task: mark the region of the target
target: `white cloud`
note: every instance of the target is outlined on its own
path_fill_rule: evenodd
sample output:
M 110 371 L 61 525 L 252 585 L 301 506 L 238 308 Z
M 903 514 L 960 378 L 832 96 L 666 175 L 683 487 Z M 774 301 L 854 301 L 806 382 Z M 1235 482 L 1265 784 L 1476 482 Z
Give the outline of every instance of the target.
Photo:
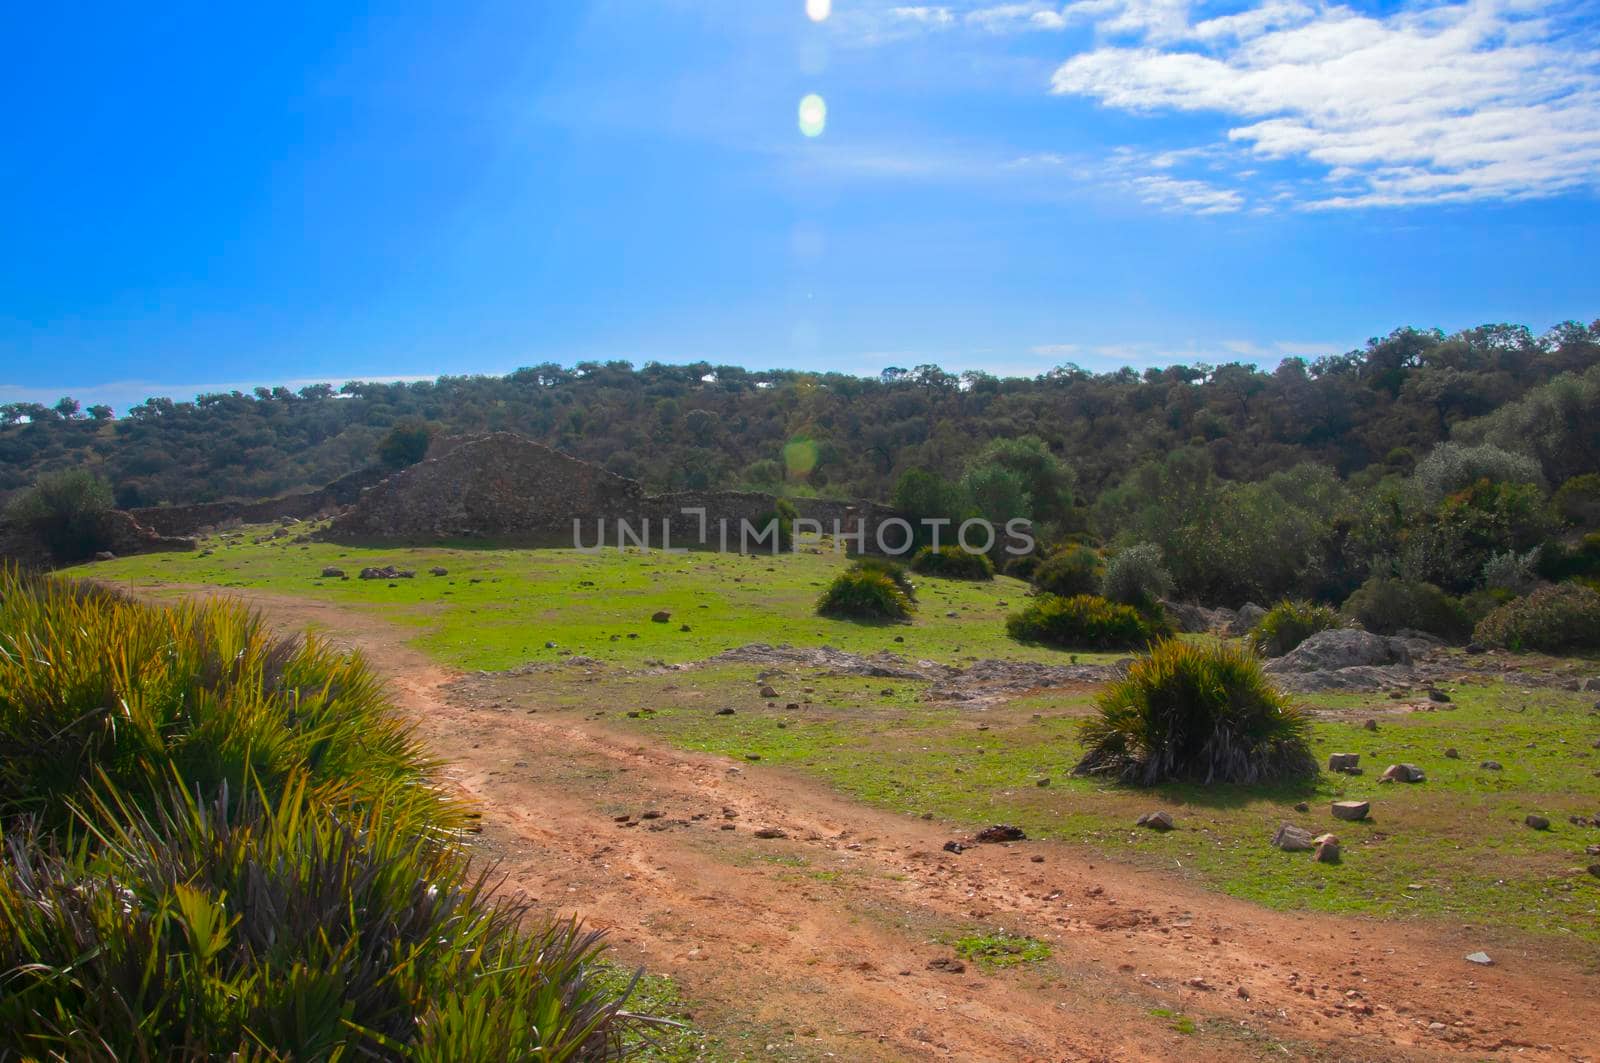
M 1132 178 L 1131 183 L 1143 201 L 1162 208 L 1200 214 L 1235 213 L 1245 205 L 1244 195 L 1234 190 L 1222 188 L 1201 180 L 1171 178 L 1163 175 L 1145 175 Z
M 1271 0 L 1236 14 L 1193 22 L 1186 0 L 1079 0 L 1066 13 L 1088 19 L 1103 36 L 1131 35 L 1129 42 L 1103 45 L 1069 58 L 1053 74 L 1053 92 L 1095 98 L 1108 107 L 1135 112 L 1213 112 L 1233 120 L 1225 140 L 1259 159 L 1314 163 L 1327 175 L 1323 189 L 1296 199 L 1303 208 L 1334 208 L 1530 198 L 1595 187 L 1600 181 L 1600 51 L 1576 8 L 1521 0 L 1484 0 L 1409 7 L 1389 16 L 1368 15 L 1340 5 L 1310 7 L 1295 0 Z M 1184 196 L 1180 188 L 1156 184 L 1144 186 L 1158 195 Z

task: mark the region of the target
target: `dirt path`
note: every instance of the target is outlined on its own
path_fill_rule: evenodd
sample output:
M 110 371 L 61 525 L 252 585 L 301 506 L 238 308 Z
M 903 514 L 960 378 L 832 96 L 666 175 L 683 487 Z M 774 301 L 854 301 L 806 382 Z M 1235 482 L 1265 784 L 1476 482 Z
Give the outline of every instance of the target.
M 979 847 L 956 856 L 940 850 L 951 829 L 853 804 L 806 780 L 771 768 L 664 748 L 528 701 L 469 704 L 445 689 L 453 675 L 404 645 L 405 632 L 371 615 L 250 592 L 242 596 L 286 628 L 315 624 L 369 656 L 448 767 L 447 775 L 482 804 L 485 843 L 496 852 L 509 883 L 555 914 L 573 912 L 610 931 L 621 955 L 677 979 L 713 1026 L 753 1023 L 776 1040 L 751 1047 L 766 1058 L 1053 1060 L 1301 1058 L 1354 1059 L 1505 1058 L 1563 1060 L 1600 1058 L 1595 977 L 1527 949 L 1497 950 L 1495 967 L 1475 967 L 1462 958 L 1478 944 L 1443 927 L 1272 912 L 1055 842 Z M 1052 964 L 990 974 L 929 968 L 954 954 L 937 936 L 976 922 L 1024 932 L 1053 943 Z M 1175 1029 L 1177 1014 L 1202 1022 L 1199 1036 Z M 784 838 L 757 839 L 757 828 L 782 830 Z

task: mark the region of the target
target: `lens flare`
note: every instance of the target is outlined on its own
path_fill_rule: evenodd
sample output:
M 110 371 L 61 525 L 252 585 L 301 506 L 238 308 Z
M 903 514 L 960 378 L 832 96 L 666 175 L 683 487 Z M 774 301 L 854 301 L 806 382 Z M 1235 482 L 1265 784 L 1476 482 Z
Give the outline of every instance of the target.
M 800 131 L 807 137 L 816 137 L 822 134 L 826 125 L 827 113 L 826 103 L 820 95 L 808 94 L 800 101 L 798 111 L 798 123 Z
M 814 22 L 821 22 L 826 20 L 831 12 L 832 0 L 806 0 L 805 7 L 807 16 Z

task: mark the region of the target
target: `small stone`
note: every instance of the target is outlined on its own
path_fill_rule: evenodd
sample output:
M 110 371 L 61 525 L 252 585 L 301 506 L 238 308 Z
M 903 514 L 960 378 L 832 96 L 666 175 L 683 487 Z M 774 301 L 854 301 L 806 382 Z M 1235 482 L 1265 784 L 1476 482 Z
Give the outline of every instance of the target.
M 1370 812 L 1370 802 L 1364 801 L 1334 801 L 1331 807 L 1332 814 L 1337 819 L 1348 821 L 1357 821 L 1365 819 Z
M 1499 762 L 1492 760 L 1486 760 L 1480 764 L 1480 769 L 1484 770 L 1497 771 L 1503 770 L 1502 766 Z
M 546 649 L 553 649 L 557 648 L 557 643 L 554 641 L 546 641 L 544 645 Z
M 1241 999 L 1249 1000 L 1250 994 L 1248 990 L 1245 986 L 1241 985 L 1236 988 L 1236 995 Z
M 1465 958 L 1468 962 L 1479 965 L 1486 966 L 1493 965 L 1494 962 L 1488 954 L 1482 951 L 1478 951 L 1467 955 Z
M 716 711 L 715 715 L 720 716 L 728 716 L 735 715 L 736 710 L 730 707 L 724 707 Z
M 1359 764 L 1359 754 L 1349 753 L 1335 753 L 1330 755 L 1327 769 L 1331 772 L 1346 772 L 1355 767 Z
M 1314 838 L 1309 831 L 1303 829 L 1287 823 L 1282 823 L 1273 836 L 1271 841 L 1272 845 L 1282 850 L 1291 852 L 1312 850 L 1315 846 Z
M 783 839 L 787 837 L 786 832 L 780 829 L 771 827 L 766 827 L 755 830 L 754 836 L 759 839 L 769 840 L 774 839 Z
M 1295 812 L 1304 813 L 1309 812 L 1310 808 L 1309 804 L 1306 802 L 1298 802 L 1294 807 Z
M 960 959 L 940 957 L 930 961 L 927 965 L 928 969 L 954 974 L 963 973 L 966 969 L 965 965 Z
M 1449 747 L 1444 752 L 1444 756 L 1448 759 L 1459 759 L 1460 756 L 1458 750 L 1454 747 Z
M 1379 778 L 1380 783 L 1396 782 L 1415 783 L 1424 782 L 1426 778 L 1424 772 L 1417 765 L 1406 763 L 1390 765 Z
M 440 577 L 448 575 L 448 571 L 446 568 L 439 566 L 430 567 L 430 574 L 436 577 Z
M 1022 829 L 1011 825 L 999 824 L 983 828 L 974 835 L 975 842 L 991 844 L 1026 840 L 1026 835 Z
M 1535 830 L 1546 831 L 1550 828 L 1550 822 L 1548 818 L 1544 816 L 1530 813 L 1524 818 L 1525 825 Z
M 1341 854 L 1339 840 L 1334 834 L 1324 834 L 1314 839 L 1316 846 L 1314 853 L 1314 861 L 1325 863 L 1339 863 Z
M 321 571 L 321 577 L 326 578 L 341 578 L 345 576 L 345 571 L 339 567 L 324 567 Z
M 1471 642 L 1466 645 L 1465 650 L 1466 654 L 1476 655 L 1486 653 L 1487 647 L 1480 643 L 1475 642 Z
M 1136 825 L 1162 832 L 1173 830 L 1175 825 L 1171 814 L 1164 810 L 1157 810 L 1140 816 L 1136 822 Z
M 762 698 L 771 699 L 778 697 L 776 690 L 771 685 L 763 685 L 759 690 L 759 694 Z
M 1429 700 L 1436 703 L 1452 703 L 1452 698 L 1446 693 L 1439 690 L 1430 688 L 1427 692 Z
M 658 623 L 666 623 L 670 621 L 671 616 L 671 612 L 667 610 L 659 610 L 652 614 L 651 621 Z
M 1378 730 L 1377 720 L 1369 718 L 1363 724 L 1364 729 L 1374 732 Z
M 1036 787 L 1044 788 L 1050 786 L 1052 780 L 1048 777 L 1039 778 L 1035 783 Z
M 685 623 L 680 625 L 679 632 L 687 632 L 691 631 L 691 626 Z

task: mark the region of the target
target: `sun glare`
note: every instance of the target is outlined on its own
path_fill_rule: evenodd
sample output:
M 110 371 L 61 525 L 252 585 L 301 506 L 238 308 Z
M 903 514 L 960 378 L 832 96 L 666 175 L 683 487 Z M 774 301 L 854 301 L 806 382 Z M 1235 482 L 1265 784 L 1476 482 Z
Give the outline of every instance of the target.
M 806 0 L 805 8 L 807 16 L 814 22 L 821 22 L 827 19 L 831 12 L 832 0 Z
M 827 111 L 825 102 L 821 96 L 816 94 L 808 94 L 800 101 L 798 111 L 798 123 L 800 131 L 807 137 L 815 137 L 822 134 L 826 125 Z

